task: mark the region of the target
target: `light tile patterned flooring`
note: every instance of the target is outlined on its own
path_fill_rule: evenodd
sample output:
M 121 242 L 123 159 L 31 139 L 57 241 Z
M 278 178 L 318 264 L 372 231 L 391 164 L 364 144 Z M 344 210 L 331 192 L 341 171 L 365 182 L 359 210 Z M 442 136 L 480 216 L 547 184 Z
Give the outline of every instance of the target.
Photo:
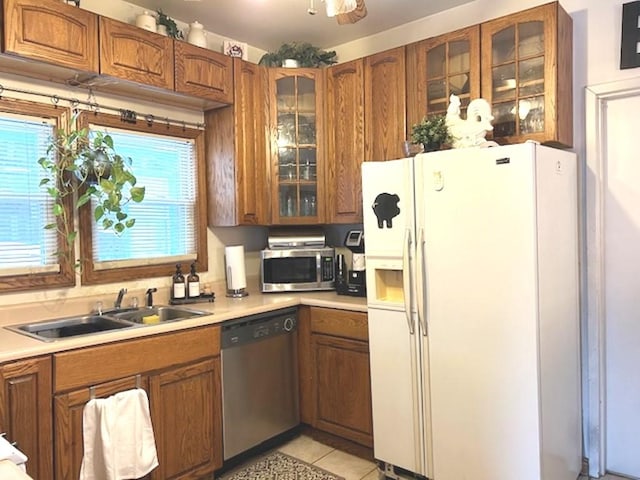
M 305 435 L 301 435 L 276 449 L 277 450 L 345 478 L 345 480 L 378 480 L 376 465 L 374 463 L 333 448 L 317 441 Z
M 368 461 L 356 456 L 338 450 L 317 441 L 305 435 L 301 435 L 277 448 L 277 450 L 306 462 L 317 466 L 334 474 L 345 478 L 345 480 L 378 480 L 378 474 L 376 466 L 373 462 Z M 618 476 L 610 474 L 600 478 L 600 480 L 629 480 Z M 577 480 L 588 480 L 587 477 L 581 477 Z

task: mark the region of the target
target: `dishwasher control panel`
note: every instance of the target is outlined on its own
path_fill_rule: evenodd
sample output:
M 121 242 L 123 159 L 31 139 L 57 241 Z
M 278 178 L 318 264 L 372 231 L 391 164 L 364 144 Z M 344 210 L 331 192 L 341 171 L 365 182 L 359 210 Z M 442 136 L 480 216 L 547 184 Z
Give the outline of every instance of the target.
M 281 310 L 273 312 L 246 317 L 226 322 L 222 326 L 222 332 L 221 345 L 222 349 L 231 348 L 255 341 L 257 341 L 274 336 L 294 333 L 297 329 L 297 308 Z

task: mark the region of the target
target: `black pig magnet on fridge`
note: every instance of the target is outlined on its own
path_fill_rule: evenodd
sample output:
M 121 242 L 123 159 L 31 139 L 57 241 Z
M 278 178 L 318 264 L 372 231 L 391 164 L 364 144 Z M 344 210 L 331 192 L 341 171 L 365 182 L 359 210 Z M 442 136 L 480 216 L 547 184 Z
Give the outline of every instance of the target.
M 397 204 L 401 200 L 397 194 L 381 193 L 375 198 L 372 208 L 377 218 L 378 226 L 380 229 L 384 228 L 385 221 L 387 228 L 392 228 L 392 219 L 400 213 L 400 209 Z

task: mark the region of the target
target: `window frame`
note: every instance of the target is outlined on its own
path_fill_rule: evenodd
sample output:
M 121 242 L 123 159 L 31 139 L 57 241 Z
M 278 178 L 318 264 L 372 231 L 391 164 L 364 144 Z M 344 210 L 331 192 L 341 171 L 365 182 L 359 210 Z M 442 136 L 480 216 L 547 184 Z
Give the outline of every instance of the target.
M 196 267 L 199 272 L 206 272 L 208 268 L 207 233 L 207 193 L 204 130 L 145 120 L 134 123 L 125 123 L 120 116 L 94 112 L 82 112 L 78 117 L 78 123 L 77 128 L 88 128 L 89 124 L 109 128 L 189 139 L 194 140 L 196 163 L 196 226 Z M 94 222 L 90 204 L 85 204 L 79 211 L 80 258 L 82 265 L 81 278 L 82 284 L 91 285 L 110 283 L 164 276 L 170 277 L 175 269 L 175 263 L 171 262 L 149 265 L 103 269 L 95 269 L 92 256 L 93 248 L 92 227 Z
M 64 287 L 71 287 L 76 285 L 76 275 L 72 260 L 75 256 L 75 246 L 72 247 L 70 254 L 66 257 L 59 257 L 59 272 L 40 272 L 0 277 L 0 292 L 15 292 L 29 290 L 37 290 Z M 70 112 L 68 108 L 23 100 L 8 98 L 2 98 L 0 105 L 0 112 L 42 118 L 53 122 L 55 131 L 67 128 Z M 73 222 L 73 214 L 71 198 L 64 201 L 64 207 L 67 211 L 67 217 L 70 223 Z M 57 249 L 66 242 L 62 233 L 58 232 Z M 38 159 L 34 158 L 32 162 L 37 163 Z

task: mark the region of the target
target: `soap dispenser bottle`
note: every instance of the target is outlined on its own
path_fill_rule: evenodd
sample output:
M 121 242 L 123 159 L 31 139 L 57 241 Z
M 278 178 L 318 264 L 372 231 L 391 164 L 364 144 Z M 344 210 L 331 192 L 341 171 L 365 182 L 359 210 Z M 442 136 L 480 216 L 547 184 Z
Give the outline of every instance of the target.
M 172 299 L 185 299 L 186 295 L 186 290 L 185 279 L 181 271 L 181 264 L 176 264 L 176 271 L 172 278 L 173 282 L 172 287 Z
M 196 272 L 196 264 L 192 262 L 190 273 L 187 278 L 187 294 L 189 298 L 196 298 L 200 297 L 200 286 L 199 277 Z

